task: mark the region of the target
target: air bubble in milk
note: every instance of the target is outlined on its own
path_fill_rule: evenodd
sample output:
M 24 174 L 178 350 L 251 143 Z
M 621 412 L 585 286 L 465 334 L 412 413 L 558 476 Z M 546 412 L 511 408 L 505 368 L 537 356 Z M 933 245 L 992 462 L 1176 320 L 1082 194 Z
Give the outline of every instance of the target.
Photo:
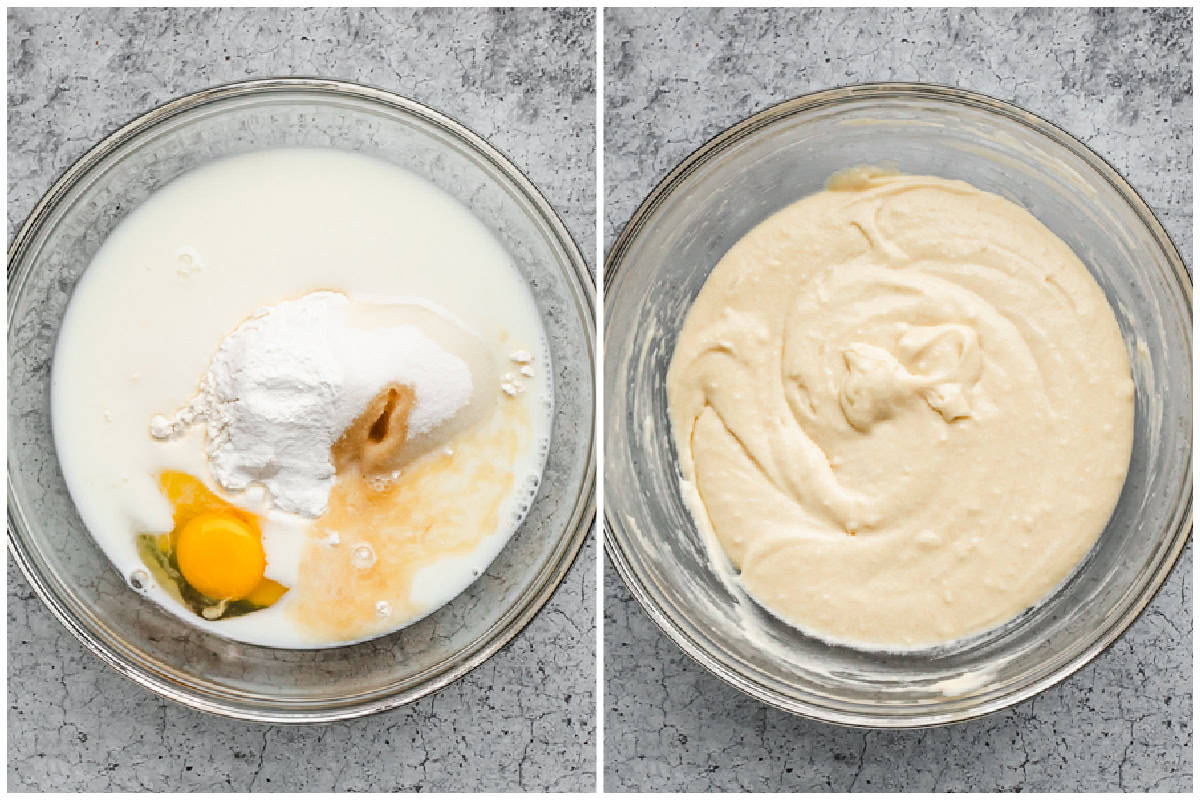
M 366 543 L 361 543 L 354 546 L 351 553 L 351 564 L 355 567 L 361 569 L 366 569 L 372 567 L 376 561 L 376 556 L 372 547 Z
M 135 591 L 144 591 L 150 586 L 150 576 L 147 571 L 138 569 L 132 572 L 128 577 L 128 583 Z
M 391 612 L 391 606 L 387 601 L 381 600 L 376 603 L 376 614 L 381 617 L 389 616 Z

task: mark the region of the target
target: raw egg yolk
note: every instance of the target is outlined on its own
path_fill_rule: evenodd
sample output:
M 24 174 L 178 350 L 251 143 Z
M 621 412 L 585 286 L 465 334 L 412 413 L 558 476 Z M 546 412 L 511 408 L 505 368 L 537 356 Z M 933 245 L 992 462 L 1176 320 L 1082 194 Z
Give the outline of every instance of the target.
M 158 547 L 163 554 L 173 551 L 181 576 L 197 591 L 214 600 L 246 600 L 257 606 L 268 606 L 279 600 L 289 588 L 264 577 L 266 559 L 259 522 L 256 516 L 237 507 L 211 492 L 199 479 L 183 472 L 165 471 L 159 475 L 160 486 L 173 508 L 174 530 L 158 537 Z
M 244 598 L 252 593 L 263 580 L 266 564 L 266 560 L 260 533 L 235 516 L 219 512 L 208 512 L 196 516 L 189 520 L 179 532 L 176 548 L 176 558 L 181 574 L 196 590 L 210 598 L 236 600 Z

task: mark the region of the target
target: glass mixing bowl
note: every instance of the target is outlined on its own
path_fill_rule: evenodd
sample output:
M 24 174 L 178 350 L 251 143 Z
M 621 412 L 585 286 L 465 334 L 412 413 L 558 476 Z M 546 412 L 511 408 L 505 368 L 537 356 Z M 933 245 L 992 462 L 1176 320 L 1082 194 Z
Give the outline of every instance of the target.
M 247 719 L 280 722 L 329 721 L 397 707 L 448 684 L 491 656 L 529 621 L 558 585 L 580 547 L 594 517 L 593 483 L 594 367 L 593 288 L 586 264 L 560 220 L 534 186 L 501 154 L 465 127 L 409 99 L 353 84 L 316 79 L 272 79 L 217 87 L 171 102 L 126 125 L 90 151 L 59 180 L 35 208 L 10 247 L 8 313 L 9 362 L 8 481 L 10 547 L 23 572 L 53 613 L 90 649 L 123 674 L 161 694 L 201 710 Z M 504 244 L 533 292 L 551 348 L 555 408 L 549 454 L 539 489 L 526 519 L 487 571 L 460 596 L 423 621 L 386 637 L 353 646 L 324 650 L 279 650 L 234 642 L 188 626 L 126 585 L 81 523 L 60 472 L 50 428 L 50 366 L 59 327 L 73 288 L 106 236 L 140 202 L 179 174 L 218 158 L 266 148 L 295 145 L 350 149 L 386 159 L 428 179 L 469 207 Z
M 835 89 L 781 103 L 730 128 L 700 148 L 658 185 L 624 229 L 606 261 L 604 399 L 606 549 L 620 575 L 652 618 L 693 658 L 735 687 L 784 710 L 840 724 L 911 728 L 968 719 L 1014 704 L 1071 674 L 1113 641 L 1148 603 L 1183 549 L 1191 528 L 1191 280 L 1162 226 L 1132 188 L 1095 153 L 1056 127 L 1016 107 L 976 94 L 928 85 L 884 84 Z M 1007 626 L 951 647 L 904 655 L 872 653 L 826 644 L 777 621 L 716 574 L 728 565 L 722 553 L 712 554 L 681 501 L 676 455 L 667 422 L 665 376 L 683 318 L 709 273 L 729 247 L 764 218 L 803 196 L 818 191 L 834 171 L 863 164 L 890 164 L 905 172 L 961 179 L 1023 205 L 1071 246 L 1103 288 L 1117 313 L 1136 382 L 1136 429 L 1131 467 L 1114 516 L 1084 563 L 1057 592 Z

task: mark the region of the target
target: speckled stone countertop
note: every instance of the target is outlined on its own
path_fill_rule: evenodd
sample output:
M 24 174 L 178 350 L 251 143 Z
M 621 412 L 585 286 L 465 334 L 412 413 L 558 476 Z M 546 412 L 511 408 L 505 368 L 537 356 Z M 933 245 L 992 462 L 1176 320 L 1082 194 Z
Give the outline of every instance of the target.
M 119 125 L 180 94 L 239 79 L 287 74 L 335 77 L 375 85 L 423 101 L 470 126 L 511 158 L 548 197 L 589 259 L 594 251 L 594 11 L 366 10 L 46 10 L 10 10 L 8 17 L 8 232 L 10 240 L 38 198 L 73 161 Z M 255 725 L 210 717 L 161 699 L 119 676 L 91 655 L 52 617 L 8 560 L 8 787 L 13 791 L 200 790 L 590 790 L 595 785 L 594 544 L 590 539 L 556 593 L 526 629 L 488 662 L 444 690 L 394 712 L 344 723 L 307 727 Z
M 1148 201 L 1190 265 L 1192 249 L 1192 18 L 1190 10 L 700 10 L 608 10 L 605 19 L 605 90 L 606 244 L 610 243 L 642 199 L 673 166 L 710 137 L 750 114 L 789 97 L 846 84 L 882 80 L 919 81 L 955 85 L 1009 100 L 1064 127 L 1110 161 Z M 1120 640 L 1072 678 L 1011 709 L 962 725 L 909 732 L 847 730 L 786 715 L 744 696 L 697 665 L 654 626 L 609 566 L 605 582 L 605 787 L 609 790 L 1020 790 L 1067 791 L 1139 790 L 1188 791 L 1192 788 L 1192 558 L 1190 545 L 1154 601 Z

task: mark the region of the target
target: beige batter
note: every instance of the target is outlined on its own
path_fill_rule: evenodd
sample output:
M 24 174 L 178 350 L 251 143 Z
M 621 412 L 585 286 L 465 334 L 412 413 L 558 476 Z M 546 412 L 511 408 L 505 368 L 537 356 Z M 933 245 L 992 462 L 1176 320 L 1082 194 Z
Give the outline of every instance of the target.
M 784 620 L 821 638 L 874 648 L 902 650 L 950 642 L 1001 624 L 1036 603 L 1065 579 L 1097 540 L 1119 497 L 1131 456 L 1134 386 L 1121 333 L 1103 292 L 1068 246 L 1020 206 L 965 183 L 862 168 L 834 176 L 826 190 L 802 199 L 759 224 L 726 254 L 703 286 L 683 326 L 668 374 L 669 411 L 687 494 L 700 527 L 713 532 L 751 595 Z

